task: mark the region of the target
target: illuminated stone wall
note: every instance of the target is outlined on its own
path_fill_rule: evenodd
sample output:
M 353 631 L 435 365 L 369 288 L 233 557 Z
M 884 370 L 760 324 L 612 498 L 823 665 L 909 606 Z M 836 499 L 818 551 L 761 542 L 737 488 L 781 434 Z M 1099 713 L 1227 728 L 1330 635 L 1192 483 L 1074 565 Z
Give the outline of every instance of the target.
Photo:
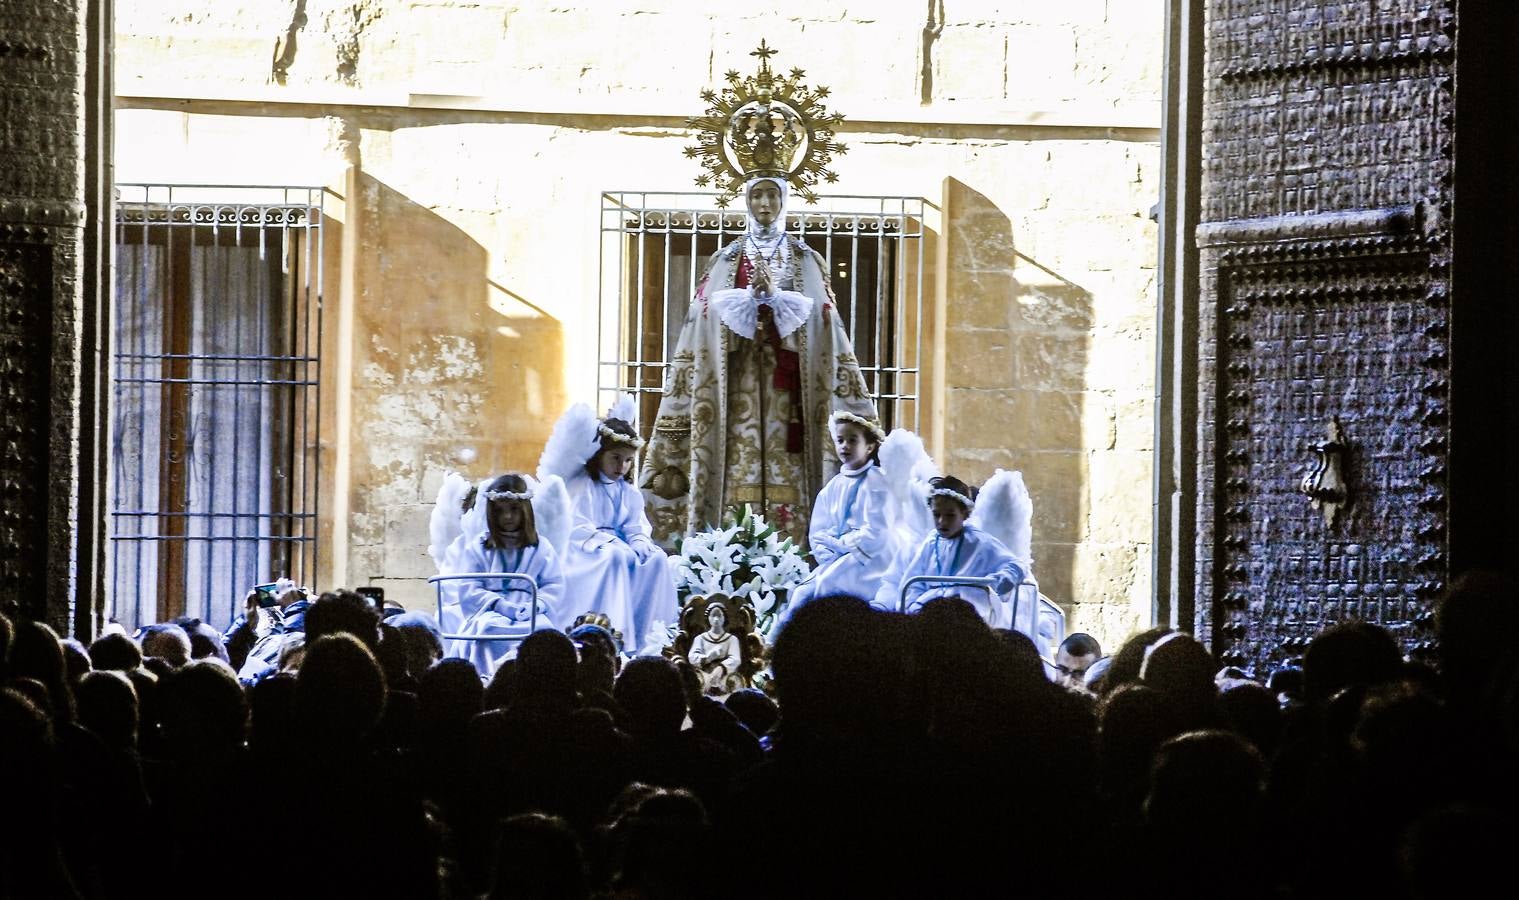
M 345 2 L 195 4 L 141 0 L 117 9 L 117 177 L 123 180 L 330 185 L 336 219 L 324 299 L 324 510 L 324 583 L 381 583 L 410 603 L 427 602 L 426 518 L 439 477 L 450 467 L 478 477 L 507 467 L 530 469 L 558 411 L 595 393 L 600 192 L 611 189 L 690 191 L 695 166 L 680 155 L 701 89 L 754 62 L 747 54 L 763 35 L 778 51 L 777 66 L 803 66 L 848 117 L 837 194 L 922 196 L 934 207 L 925 284 L 944 314 L 928 323 L 941 359 L 924 429 L 946 469 L 980 482 L 998 466 L 1022 469 L 1034 493 L 1036 570 L 1046 594 L 1073 607 L 1073 624 L 1113 643 L 1149 617 L 1155 227 L 1147 216 L 1157 194 L 1162 8 L 1135 0 L 948 2 L 948 22 L 926 17 L 933 4 L 773 2 L 750 14 L 743 7 L 632 0 L 581 4 Z

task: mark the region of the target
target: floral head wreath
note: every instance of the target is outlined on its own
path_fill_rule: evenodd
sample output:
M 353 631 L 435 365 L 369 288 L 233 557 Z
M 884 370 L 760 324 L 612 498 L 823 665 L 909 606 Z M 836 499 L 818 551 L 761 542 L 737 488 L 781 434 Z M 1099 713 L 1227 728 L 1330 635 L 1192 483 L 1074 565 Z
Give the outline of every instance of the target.
M 488 501 L 502 500 L 517 501 L 530 501 L 534 495 L 534 491 L 530 487 L 521 492 L 501 491 L 487 491 L 483 492 L 483 497 Z
M 615 443 L 623 444 L 637 450 L 643 447 L 644 441 L 635 435 L 630 435 L 611 428 L 601 421 L 597 426 L 597 430 L 602 439 Z
M 886 436 L 882 427 L 874 420 L 846 411 L 840 410 L 833 413 L 830 419 L 831 426 L 843 423 L 854 424 L 868 431 L 878 444 L 884 442 Z
M 931 506 L 934 497 L 947 497 L 955 500 L 965 506 L 968 512 L 974 510 L 975 504 L 974 500 L 966 495 L 948 488 L 933 488 L 928 495 L 927 501 Z

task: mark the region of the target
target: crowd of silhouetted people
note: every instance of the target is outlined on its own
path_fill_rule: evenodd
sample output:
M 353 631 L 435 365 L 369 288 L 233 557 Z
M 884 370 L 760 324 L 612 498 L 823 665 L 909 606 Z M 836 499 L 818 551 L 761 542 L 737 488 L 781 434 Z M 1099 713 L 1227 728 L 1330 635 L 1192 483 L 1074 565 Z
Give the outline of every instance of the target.
M 538 631 L 486 682 L 417 623 L 385 624 L 369 602 L 346 591 L 322 595 L 305 610 L 303 658 L 245 687 L 216 632 L 196 622 L 168 623 L 82 645 L 30 620 L 0 617 L 1 897 L 443 897 L 637 898 L 835 896 L 1430 897 L 1472 895 L 1490 877 L 1504 883 L 1519 759 L 1519 589 L 1501 576 L 1475 573 L 1456 582 L 1439 603 L 1437 666 L 1406 661 L 1392 635 L 1375 625 L 1347 621 L 1324 630 L 1306 647 L 1298 676 L 1265 683 L 1225 670 L 1199 641 L 1158 628 L 1130 638 L 1083 687 L 1056 684 L 1027 637 L 986 627 L 965 601 L 938 599 L 912 617 L 875 611 L 853 598 L 825 598 L 799 609 L 772 646 L 773 695 L 753 689 L 713 698 L 685 664 L 655 657 L 622 661 L 606 633 Z

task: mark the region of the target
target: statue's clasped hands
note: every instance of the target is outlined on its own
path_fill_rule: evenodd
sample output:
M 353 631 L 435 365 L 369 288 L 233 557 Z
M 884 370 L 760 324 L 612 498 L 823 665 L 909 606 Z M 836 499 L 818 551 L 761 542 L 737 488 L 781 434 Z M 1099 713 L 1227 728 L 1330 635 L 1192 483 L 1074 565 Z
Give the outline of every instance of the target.
M 763 259 L 758 259 L 751 276 L 750 287 L 756 297 L 768 297 L 772 294 L 773 280 L 768 266 Z

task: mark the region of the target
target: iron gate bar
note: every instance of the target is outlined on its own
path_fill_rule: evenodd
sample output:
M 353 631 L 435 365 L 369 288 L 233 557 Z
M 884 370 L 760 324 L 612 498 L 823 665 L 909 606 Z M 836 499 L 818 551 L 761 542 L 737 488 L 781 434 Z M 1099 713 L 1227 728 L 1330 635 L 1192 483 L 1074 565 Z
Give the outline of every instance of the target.
M 238 517 L 261 518 L 316 518 L 316 513 L 254 513 L 232 512 L 178 513 L 169 513 L 158 510 L 123 510 L 112 513 L 121 516 L 144 516 L 165 517 L 173 515 L 184 515 L 199 516 L 211 518 Z
M 685 318 L 683 310 L 694 294 L 704 256 L 697 243 L 702 237 L 716 237 L 716 250 L 743 231 L 745 216 L 741 211 L 712 209 L 710 194 L 698 192 L 603 191 L 602 244 L 598 265 L 598 396 L 627 392 L 640 396 L 661 396 L 671 340 Z M 819 199 L 822 207 L 787 212 L 786 231 L 803 240 L 819 236 L 830 280 L 847 280 L 848 330 L 855 347 L 870 354 L 869 363 L 859 366 L 885 423 L 922 428 L 924 229 L 927 202 L 921 198 L 834 194 Z M 662 289 L 658 355 L 652 355 L 646 317 L 652 299 L 647 292 L 648 241 L 659 239 L 658 261 L 663 265 L 656 289 Z M 874 281 L 870 291 L 872 333 L 861 336 L 860 241 L 875 242 Z M 675 236 L 685 235 L 687 268 L 684 291 L 673 284 Z M 835 238 L 848 240 L 848 269 L 841 273 L 835 269 Z M 910 320 L 912 336 L 903 337 Z
M 177 545 L 182 589 L 199 580 L 200 596 L 191 601 L 205 619 L 236 615 L 244 588 L 242 572 L 285 566 L 285 573 L 306 582 L 316 573 L 318 511 L 320 391 L 321 304 L 324 255 L 323 187 L 301 186 L 119 184 L 117 210 L 117 243 L 136 243 L 139 253 L 121 255 L 135 263 L 116 301 L 129 307 L 116 320 L 136 329 L 114 355 L 118 396 L 137 397 L 136 478 L 127 478 L 128 497 L 113 488 L 112 547 L 136 546 L 129 555 L 113 550 L 111 587 L 117 615 L 161 618 L 156 598 L 144 598 L 144 579 L 166 559 L 148 546 Z M 178 322 L 185 339 L 219 353 L 182 352 L 149 338 L 156 321 L 147 314 L 175 295 L 182 308 L 164 307 L 157 324 Z M 247 287 L 239 308 L 213 280 L 236 273 Z M 147 492 L 169 490 L 191 506 L 151 510 Z M 158 405 L 156 418 L 149 401 L 153 384 L 163 392 L 181 390 L 183 407 Z M 169 461 L 169 480 L 148 476 L 148 464 L 166 453 L 181 455 Z M 289 347 L 292 352 L 241 353 L 251 343 L 258 347 Z M 233 397 L 217 399 L 207 392 L 218 385 L 234 390 Z M 164 293 L 177 277 L 187 287 L 174 295 Z M 132 464 L 117 442 L 117 467 Z M 231 480 L 217 473 L 230 455 Z M 164 533 L 153 524 L 185 522 Z M 130 605 L 123 595 L 126 579 L 132 579 Z M 163 416 L 180 416 L 180 433 Z M 150 377 L 146 367 L 156 363 L 162 377 Z M 224 607 L 215 600 L 219 590 L 227 596 Z
M 289 543 L 316 542 L 317 538 L 313 536 L 272 537 L 262 536 L 255 538 L 238 535 L 151 535 L 147 536 L 125 535 L 112 535 L 110 540 L 115 541 L 205 542 L 210 543 L 258 540 L 262 542 Z M 233 602 L 232 609 L 238 609 L 237 603 Z

